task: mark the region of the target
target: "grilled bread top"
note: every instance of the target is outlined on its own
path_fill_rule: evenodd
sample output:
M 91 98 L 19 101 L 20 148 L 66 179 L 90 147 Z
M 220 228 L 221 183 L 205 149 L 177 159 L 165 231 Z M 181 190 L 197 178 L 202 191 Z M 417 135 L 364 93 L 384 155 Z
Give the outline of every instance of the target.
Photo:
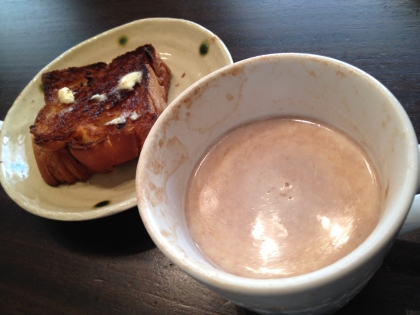
M 157 54 L 152 45 L 145 45 L 116 58 L 109 64 L 102 62 L 82 67 L 73 67 L 63 70 L 57 70 L 49 72 L 43 74 L 42 79 L 46 105 L 39 111 L 34 124 L 30 128 L 35 144 L 44 148 L 57 151 L 67 145 L 77 148 L 94 146 L 105 139 L 108 134 L 116 133 L 132 124 L 138 123 L 152 115 L 160 114 L 166 106 L 167 94 L 170 81 L 170 70 Z M 130 74 L 137 77 L 132 80 L 133 86 L 124 86 L 120 81 Z
M 78 180 L 85 181 L 94 173 L 111 171 L 112 167 L 138 157 L 144 141 L 157 118 L 166 107 L 171 71 L 158 55 L 152 45 L 144 45 L 133 51 L 121 55 L 108 64 L 101 62 L 81 67 L 75 67 L 43 73 L 42 80 L 44 91 L 45 105 L 39 112 L 30 130 L 33 136 L 34 153 L 41 175 L 49 185 L 55 186 L 61 183 L 71 184 Z

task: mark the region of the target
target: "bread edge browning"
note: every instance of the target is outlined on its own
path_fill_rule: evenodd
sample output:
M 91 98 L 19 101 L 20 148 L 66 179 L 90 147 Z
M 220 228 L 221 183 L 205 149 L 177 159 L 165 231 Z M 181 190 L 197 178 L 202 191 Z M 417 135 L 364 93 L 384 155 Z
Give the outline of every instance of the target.
M 47 184 L 51 186 L 57 186 L 61 183 L 73 184 L 77 181 L 86 182 L 93 174 L 92 170 L 91 170 L 74 158 L 67 147 L 54 151 L 49 150 L 41 147 L 32 142 L 33 150 L 38 169 L 42 177 Z
M 140 149 L 137 144 L 135 133 L 131 130 L 118 133 L 111 135 L 105 140 L 92 147 L 86 148 L 73 148 L 69 146 L 69 151 L 75 158 L 94 172 L 97 173 L 105 173 L 111 171 L 114 166 L 122 164 L 131 160 L 139 156 L 140 152 Z

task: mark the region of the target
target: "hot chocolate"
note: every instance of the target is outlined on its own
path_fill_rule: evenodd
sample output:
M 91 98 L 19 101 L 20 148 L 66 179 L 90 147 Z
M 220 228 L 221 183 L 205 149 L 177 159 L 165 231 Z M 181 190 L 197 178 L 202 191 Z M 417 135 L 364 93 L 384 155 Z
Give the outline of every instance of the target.
M 317 270 L 335 262 L 352 251 L 363 242 L 374 229 L 380 216 L 381 202 L 380 183 L 372 162 L 360 145 L 339 130 L 315 121 L 280 118 L 256 122 L 240 127 L 230 132 L 209 150 L 194 172 L 189 184 L 186 200 L 186 217 L 191 236 L 205 256 L 219 268 L 236 275 L 255 278 L 278 278 L 294 276 Z

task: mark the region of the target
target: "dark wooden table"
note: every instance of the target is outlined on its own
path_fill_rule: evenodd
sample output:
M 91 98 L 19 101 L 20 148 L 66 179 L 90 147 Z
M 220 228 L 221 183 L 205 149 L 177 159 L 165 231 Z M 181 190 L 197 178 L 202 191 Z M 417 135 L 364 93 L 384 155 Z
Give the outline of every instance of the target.
M 20 92 L 40 69 L 75 44 L 109 29 L 134 20 L 151 17 L 170 17 L 187 19 L 200 24 L 217 34 L 227 46 L 235 61 L 262 54 L 282 52 L 302 52 L 320 54 L 339 59 L 359 67 L 375 77 L 391 90 L 408 112 L 418 136 L 420 136 L 420 0 L 286 1 L 246 1 L 200 0 L 196 1 L 62 0 L 30 0 L 22 1 L 0 0 L 0 120 L 4 120 L 5 115 Z M 84 222 L 60 222 L 37 217 L 19 208 L 0 187 L 0 314 L 233 314 L 253 314 L 219 297 L 185 275 L 156 248 L 145 230 L 136 208 L 110 217 Z M 398 238 L 380 269 L 360 294 L 337 314 L 394 314 L 409 315 L 420 314 L 420 230 Z

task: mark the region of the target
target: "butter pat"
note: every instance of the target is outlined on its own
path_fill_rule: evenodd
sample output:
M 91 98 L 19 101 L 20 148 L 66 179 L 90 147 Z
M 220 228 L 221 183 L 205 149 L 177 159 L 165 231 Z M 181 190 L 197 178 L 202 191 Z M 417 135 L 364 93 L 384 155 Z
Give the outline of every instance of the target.
M 101 102 L 107 99 L 107 96 L 104 94 L 96 94 L 92 96 L 90 100 L 94 100 L 100 102 Z
M 115 125 L 122 124 L 126 123 L 126 118 L 122 116 L 118 117 L 104 124 L 107 125 Z
M 140 117 L 140 115 L 135 112 L 133 112 L 128 116 L 127 114 L 123 114 L 118 117 L 113 119 L 105 124 L 106 125 L 112 125 L 125 124 L 127 120 L 127 117 L 129 117 L 131 121 L 134 121 Z
M 142 71 L 135 71 L 137 72 L 132 72 L 127 74 L 120 79 L 118 87 L 121 89 L 132 89 L 136 83 L 140 83 L 142 79 Z
M 134 112 L 130 115 L 130 119 L 133 121 L 137 120 L 140 116 L 140 115 L 135 112 Z
M 74 95 L 72 91 L 68 88 L 66 87 L 62 87 L 58 92 L 58 96 L 61 103 L 68 104 L 74 102 Z

